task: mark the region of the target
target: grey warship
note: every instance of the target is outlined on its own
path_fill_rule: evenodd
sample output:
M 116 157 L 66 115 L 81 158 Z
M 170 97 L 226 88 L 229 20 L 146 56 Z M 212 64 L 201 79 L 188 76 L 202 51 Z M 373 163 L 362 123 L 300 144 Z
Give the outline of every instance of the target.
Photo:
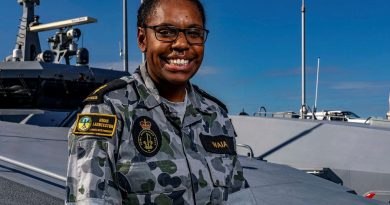
M 89 62 L 89 51 L 85 48 L 78 48 L 77 42 L 82 34 L 80 29 L 73 27 L 78 25 L 97 22 L 96 19 L 89 17 L 81 17 L 63 21 L 45 24 L 41 24 L 38 17 L 34 12 L 34 7 L 40 4 L 40 0 L 18 0 L 17 2 L 23 6 L 23 14 L 20 23 L 14 50 L 10 56 L 6 57 L 5 62 L 0 62 L 0 107 L 5 108 L 44 108 L 48 109 L 65 108 L 77 108 L 83 99 L 97 87 L 112 80 L 129 74 L 123 71 L 110 71 L 106 69 L 95 68 L 88 66 Z M 41 50 L 39 36 L 39 32 L 51 30 L 57 29 L 56 34 L 47 40 L 50 44 L 50 49 L 46 50 Z M 71 65 L 71 57 L 76 57 L 76 65 Z
M 80 35 L 80 30 L 76 30 L 73 26 L 96 21 L 89 17 L 83 17 L 67 21 L 45 25 L 39 23 L 39 19 L 34 15 L 34 7 L 40 4 L 40 0 L 16 0 L 23 7 L 23 15 L 20 25 L 15 48 L 11 55 L 7 57 L 5 62 L 0 62 L 0 138 L 2 142 L 0 146 L 0 204 L 64 204 L 67 152 L 67 132 L 82 104 L 82 100 L 96 88 L 105 83 L 129 73 L 88 67 L 88 51 L 84 48 L 77 48 L 77 39 Z M 345 187 L 287 166 L 271 163 L 251 157 L 240 156 L 246 177 L 251 188 L 241 192 L 237 192 L 227 204 L 265 204 L 269 205 L 286 204 L 337 204 L 341 205 L 384 204 L 375 200 L 366 199 L 355 194 L 354 190 Z M 51 49 L 46 51 L 41 50 L 38 33 L 42 30 L 58 29 L 57 33 L 50 39 Z M 77 60 L 76 65 L 71 65 L 70 56 L 76 56 Z

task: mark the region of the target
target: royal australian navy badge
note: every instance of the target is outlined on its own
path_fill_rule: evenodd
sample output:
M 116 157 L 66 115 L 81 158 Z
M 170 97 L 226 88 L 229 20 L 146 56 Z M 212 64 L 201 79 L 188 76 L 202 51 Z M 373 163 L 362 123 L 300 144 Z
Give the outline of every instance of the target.
M 157 125 L 151 118 L 144 116 L 137 118 L 134 122 L 132 133 L 133 135 L 133 141 L 138 151 L 143 155 L 149 157 L 151 157 L 157 154 L 161 147 L 161 143 L 162 139 L 161 133 Z

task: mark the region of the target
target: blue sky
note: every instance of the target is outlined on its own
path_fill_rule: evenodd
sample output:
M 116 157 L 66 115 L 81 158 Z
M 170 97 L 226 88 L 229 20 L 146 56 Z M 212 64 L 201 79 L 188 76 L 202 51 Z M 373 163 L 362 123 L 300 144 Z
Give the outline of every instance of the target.
M 251 115 L 261 106 L 265 106 L 269 112 L 284 111 L 298 111 L 301 103 L 301 25 L 300 0 L 250 0 L 244 1 L 222 0 L 203 0 L 208 20 L 207 27 L 211 32 L 208 38 L 203 66 L 193 81 L 209 92 L 222 100 L 228 107 L 231 114 L 238 114 L 243 108 Z M 313 107 L 314 102 L 317 56 L 321 57 L 318 105 L 318 109 L 335 109 L 350 110 L 364 117 L 372 116 L 383 117 L 389 109 L 390 75 L 390 0 L 372 0 L 368 1 L 352 0 L 306 0 L 307 48 L 307 84 L 306 93 L 308 106 Z M 122 0 L 42 0 L 36 12 L 44 23 L 84 16 L 90 16 L 98 19 L 98 23 L 80 26 L 84 35 L 82 44 L 90 50 L 90 64 L 99 67 L 120 69 L 122 64 L 119 55 L 119 43 L 122 39 Z M 18 22 L 22 11 L 16 0 L 3 1 L 0 10 L 1 23 L 0 36 L 0 58 L 10 55 L 14 46 Z M 136 45 L 136 11 L 139 5 L 139 0 L 128 0 L 129 22 L 129 53 L 130 65 L 132 69 L 140 62 L 141 56 Z M 46 39 L 53 32 L 45 32 L 40 34 L 43 49 L 47 48 Z

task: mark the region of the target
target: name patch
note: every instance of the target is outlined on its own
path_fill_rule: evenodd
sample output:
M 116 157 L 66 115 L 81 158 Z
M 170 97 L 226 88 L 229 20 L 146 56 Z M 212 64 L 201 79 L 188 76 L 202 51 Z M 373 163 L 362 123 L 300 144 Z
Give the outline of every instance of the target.
M 232 137 L 222 136 L 224 135 L 216 136 L 212 136 L 200 134 L 200 139 L 203 146 L 206 151 L 209 152 L 219 154 L 226 154 L 235 155 L 236 153 L 235 149 L 234 148 L 234 141 Z
M 149 157 L 151 157 L 157 154 L 161 147 L 162 141 L 162 136 L 160 130 L 155 122 L 150 118 L 146 116 L 144 116 L 137 118 L 134 122 L 132 132 L 134 144 L 137 150 L 143 155 Z
M 77 115 L 76 126 L 74 127 L 73 134 L 80 135 L 93 135 L 98 136 L 111 137 L 114 135 L 116 128 L 117 121 L 117 117 L 114 115 L 104 114 L 91 113 L 87 114 L 79 114 Z

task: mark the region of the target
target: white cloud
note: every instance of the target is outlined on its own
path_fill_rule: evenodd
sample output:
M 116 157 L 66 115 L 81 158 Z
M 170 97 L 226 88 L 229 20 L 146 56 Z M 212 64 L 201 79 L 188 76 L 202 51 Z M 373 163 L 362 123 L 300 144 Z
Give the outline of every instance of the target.
M 300 67 L 294 67 L 296 68 L 280 69 L 270 69 L 264 72 L 265 76 L 270 77 L 283 77 L 296 76 L 300 76 L 302 72 L 302 68 Z M 325 68 L 320 68 L 320 76 L 321 78 L 321 74 L 328 73 L 339 73 L 343 70 L 333 67 L 323 67 Z M 317 71 L 317 68 L 315 67 L 306 66 L 306 75 L 316 75 Z
M 374 82 L 356 81 L 352 81 L 350 82 L 346 82 L 336 83 L 330 87 L 333 89 L 341 90 L 360 89 L 373 89 L 386 88 L 390 88 L 390 82 Z
M 203 76 L 207 75 L 211 75 L 219 73 L 219 69 L 214 67 L 207 66 L 203 66 L 198 70 L 197 75 L 201 75 Z
M 123 70 L 123 62 L 121 61 L 116 61 L 114 62 L 100 62 L 91 64 L 91 67 L 101 68 L 113 70 Z M 139 66 L 140 62 L 136 62 L 130 61 L 128 65 L 129 71 L 131 73 Z

